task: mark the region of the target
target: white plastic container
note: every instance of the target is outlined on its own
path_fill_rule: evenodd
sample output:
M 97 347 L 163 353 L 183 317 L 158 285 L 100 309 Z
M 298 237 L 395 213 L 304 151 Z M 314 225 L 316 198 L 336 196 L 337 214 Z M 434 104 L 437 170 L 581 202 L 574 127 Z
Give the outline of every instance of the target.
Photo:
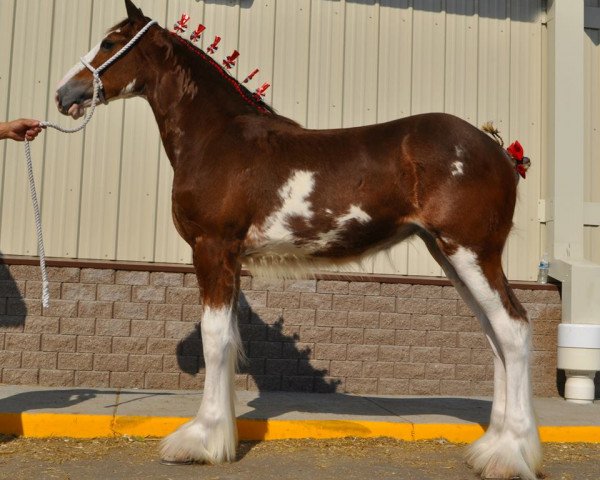
M 594 381 L 595 372 L 600 370 L 600 325 L 590 324 L 560 324 L 558 328 L 558 355 L 557 362 L 558 368 L 566 370 L 567 376 L 567 381 L 565 385 L 565 399 L 575 403 L 593 403 L 595 390 Z

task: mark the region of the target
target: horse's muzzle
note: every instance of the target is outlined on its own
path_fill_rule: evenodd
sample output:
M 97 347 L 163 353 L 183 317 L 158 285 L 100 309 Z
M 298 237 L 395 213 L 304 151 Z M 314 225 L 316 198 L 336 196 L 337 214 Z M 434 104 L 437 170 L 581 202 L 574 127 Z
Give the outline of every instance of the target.
M 57 90 L 55 98 L 58 109 L 62 114 L 76 116 L 72 114 L 77 110 L 82 109 L 90 104 L 93 92 L 91 86 L 81 82 L 72 81 L 64 85 Z M 74 106 L 78 106 L 80 108 L 74 108 Z

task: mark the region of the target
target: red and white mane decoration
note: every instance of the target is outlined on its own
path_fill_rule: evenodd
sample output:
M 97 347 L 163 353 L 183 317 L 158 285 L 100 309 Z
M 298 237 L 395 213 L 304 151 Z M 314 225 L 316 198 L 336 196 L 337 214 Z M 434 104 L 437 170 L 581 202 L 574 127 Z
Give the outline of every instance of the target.
M 308 130 L 273 111 L 262 99 L 267 83 L 253 93 L 234 79 L 213 58 L 178 36 L 154 24 L 131 51 L 102 72 L 104 100 L 144 95 L 153 110 L 164 146 L 174 170 L 172 205 L 175 227 L 191 248 L 204 306 L 201 327 L 206 367 L 204 395 L 197 416 L 162 441 L 163 461 L 217 463 L 235 460 L 237 440 L 233 396 L 233 378 L 241 343 L 236 316 L 242 264 L 295 277 L 324 265 L 344 265 L 415 235 L 421 238 L 481 323 L 494 353 L 494 396 L 490 424 L 484 436 L 469 447 L 468 462 L 486 478 L 535 480 L 541 466 L 541 448 L 532 406 L 529 364 L 531 329 L 527 314 L 507 283 L 500 258 L 512 224 L 517 188 L 514 158 L 486 134 L 457 117 L 439 113 L 419 115 L 377 125 L 335 130 Z M 113 28 L 86 58 L 91 67 L 98 67 L 150 21 L 129 0 L 125 0 L 128 18 Z M 61 113 L 77 113 L 90 104 L 93 78 L 88 70 L 74 69 L 66 76 L 56 94 Z M 212 55 L 218 47 L 219 36 L 207 49 Z M 186 22 L 182 16 L 178 28 L 184 31 Z

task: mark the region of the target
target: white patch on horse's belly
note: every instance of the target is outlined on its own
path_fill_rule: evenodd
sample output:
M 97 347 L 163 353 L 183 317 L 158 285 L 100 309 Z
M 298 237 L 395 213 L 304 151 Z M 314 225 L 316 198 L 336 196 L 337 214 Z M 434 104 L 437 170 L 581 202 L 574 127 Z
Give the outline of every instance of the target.
M 371 219 L 371 216 L 369 215 L 357 205 L 351 205 L 347 213 L 335 219 L 335 228 L 326 232 L 320 233 L 317 241 L 315 242 L 317 246 L 323 248 L 339 240 L 340 236 L 346 230 L 348 222 L 354 220 L 362 224 L 368 223 Z
M 451 168 L 451 172 L 453 176 L 462 175 L 464 166 L 463 162 L 459 161 L 455 161 L 454 163 L 453 161 Z
M 337 221 L 344 224 L 352 220 L 356 220 L 360 223 L 365 223 L 371 220 L 371 216 L 369 215 L 363 210 L 359 207 L 355 205 L 351 205 L 348 213 L 340 217 Z
M 330 230 L 317 233 L 317 237 L 309 240 L 303 238 L 290 230 L 286 222 L 270 223 L 264 222 L 269 228 L 261 227 L 254 225 L 250 227 L 247 237 L 249 247 L 246 253 L 248 257 L 277 257 L 279 261 L 285 262 L 287 257 L 297 261 L 303 258 L 307 258 L 319 251 L 323 251 L 340 241 L 343 234 L 347 232 L 350 222 L 355 221 L 361 224 L 365 224 L 371 221 L 371 216 L 356 205 L 350 205 L 347 212 L 334 219 L 334 225 Z M 310 208 L 301 209 L 302 203 L 296 203 L 296 207 L 292 208 L 292 203 L 291 199 L 288 206 L 296 215 L 311 219 L 315 216 Z M 286 204 L 285 200 L 282 208 L 268 218 L 273 220 L 283 209 Z M 289 181 L 284 187 L 290 186 Z M 286 198 L 295 197 L 292 195 Z

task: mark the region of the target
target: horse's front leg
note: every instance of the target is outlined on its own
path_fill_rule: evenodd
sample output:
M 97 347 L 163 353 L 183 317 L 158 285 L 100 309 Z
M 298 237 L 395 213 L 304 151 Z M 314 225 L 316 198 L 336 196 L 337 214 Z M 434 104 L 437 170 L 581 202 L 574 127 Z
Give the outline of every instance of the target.
M 236 455 L 237 439 L 234 405 L 234 376 L 237 358 L 241 348 L 241 344 L 236 315 L 240 271 L 239 252 L 239 244 L 218 239 L 198 238 L 194 246 L 194 263 L 203 301 L 203 314 L 201 322 L 201 330 L 205 363 L 205 378 L 204 391 L 199 411 L 195 418 L 185 424 L 163 440 L 161 447 L 161 457 L 163 461 L 176 463 L 191 462 L 221 463 L 234 460 Z

